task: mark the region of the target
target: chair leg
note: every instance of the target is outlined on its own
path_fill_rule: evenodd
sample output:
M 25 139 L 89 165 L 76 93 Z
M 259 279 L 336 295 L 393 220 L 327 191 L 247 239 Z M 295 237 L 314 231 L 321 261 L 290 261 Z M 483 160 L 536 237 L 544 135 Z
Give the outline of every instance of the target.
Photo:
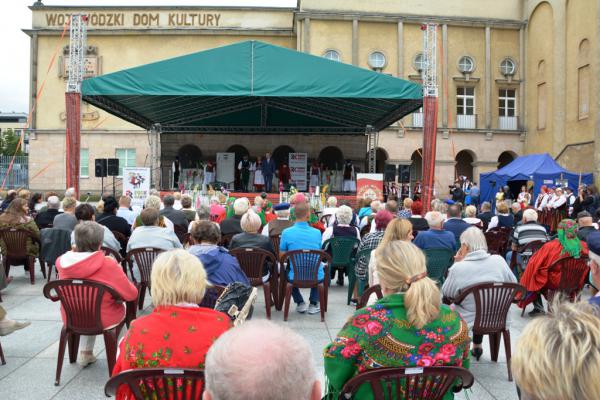
M 146 284 L 142 283 L 141 284 L 139 290 L 138 305 L 138 309 L 141 310 L 143 309 L 144 302 L 146 289 Z
M 489 334 L 490 352 L 492 361 L 497 362 L 498 358 L 500 344 L 501 334 L 500 332 L 496 333 L 493 333 Z
M 326 304 L 325 288 L 323 284 L 319 284 L 318 288 L 319 290 L 319 297 L 321 305 L 320 307 L 321 321 L 322 322 L 324 322 L 325 318 Z
M 510 331 L 507 329 L 502 332 L 505 350 L 505 353 L 507 362 L 508 376 L 508 380 L 512 382 L 513 380 L 511 366 L 511 344 Z
M 60 386 L 60 379 L 62 368 L 64 358 L 65 348 L 67 344 L 67 338 L 68 334 L 65 326 L 63 326 L 60 337 L 59 346 L 57 365 L 55 380 L 55 386 Z
M 288 319 L 290 303 L 292 291 L 292 287 L 293 288 L 291 284 L 287 283 L 286 288 L 285 294 L 284 315 L 284 321 L 287 321 Z
M 1 365 L 5 365 L 6 363 L 4 355 L 1 344 L 0 342 L 0 359 Z
M 27 257 L 27 264 L 29 268 L 30 277 L 30 281 L 31 285 L 34 285 L 35 283 L 35 268 L 34 270 L 35 262 L 35 258 L 31 257 Z
M 112 371 L 116 362 L 117 346 L 117 342 L 118 332 L 121 325 L 118 326 L 118 327 L 108 330 L 103 333 L 107 358 L 109 377 L 112 375 Z
M 521 317 L 523 318 L 525 313 L 525 311 L 527 307 L 528 306 L 524 305 L 521 313 Z
M 286 295 L 287 281 L 285 273 L 285 271 L 284 270 L 281 274 L 280 272 L 279 283 L 278 303 L 279 309 L 277 310 L 281 311 L 283 308 L 284 303 Z
M 263 285 L 263 289 L 265 300 L 266 313 L 267 319 L 271 319 L 271 296 L 270 283 L 266 281 Z
M 349 280 L 347 296 L 347 305 L 349 305 L 352 298 L 353 293 L 355 285 L 356 285 L 356 279 L 354 276 L 350 275 L 349 276 Z
M 70 363 L 75 363 L 77 360 L 77 355 L 79 347 L 80 337 L 80 335 L 73 333 L 71 333 L 67 336 L 68 340 L 68 345 L 69 359 Z
M 52 278 L 52 272 L 53 266 L 52 264 L 48 264 L 47 281 L 48 282 L 50 282 Z
M 42 273 L 44 279 L 46 279 L 46 264 L 44 260 L 40 257 L 39 260 Z

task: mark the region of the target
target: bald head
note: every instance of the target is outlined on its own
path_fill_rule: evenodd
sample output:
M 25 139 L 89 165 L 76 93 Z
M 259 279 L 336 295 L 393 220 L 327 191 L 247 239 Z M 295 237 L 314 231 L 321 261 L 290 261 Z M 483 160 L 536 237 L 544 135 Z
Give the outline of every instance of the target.
M 206 357 L 205 367 L 206 379 L 206 389 L 203 400 L 278 400 L 283 399 L 316 400 L 321 398 L 320 382 L 317 378 L 315 365 L 310 347 L 305 339 L 290 329 L 265 320 L 247 322 L 224 333 L 211 347 Z

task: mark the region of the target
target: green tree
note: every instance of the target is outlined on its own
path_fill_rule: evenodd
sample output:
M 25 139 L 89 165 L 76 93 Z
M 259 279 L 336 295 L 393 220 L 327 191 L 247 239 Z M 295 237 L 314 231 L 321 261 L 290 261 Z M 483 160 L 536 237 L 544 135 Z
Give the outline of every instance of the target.
M 13 129 L 9 128 L 1 133 L 0 138 L 0 154 L 10 156 L 14 155 L 20 140 L 20 136 L 14 133 Z M 24 155 L 23 148 L 23 143 L 22 143 L 16 155 Z

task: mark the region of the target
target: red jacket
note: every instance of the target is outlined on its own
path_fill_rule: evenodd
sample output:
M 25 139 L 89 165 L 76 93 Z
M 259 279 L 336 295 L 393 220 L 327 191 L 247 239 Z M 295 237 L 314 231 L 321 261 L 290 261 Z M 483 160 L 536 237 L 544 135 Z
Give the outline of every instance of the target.
M 130 282 L 119 265 L 113 258 L 105 256 L 101 250 L 93 253 L 81 253 L 69 251 L 57 259 L 56 266 L 60 279 L 84 279 L 99 282 L 110 286 L 120 294 L 125 301 L 131 301 L 137 298 L 138 294 L 137 288 Z M 101 311 L 103 327 L 108 327 L 121 322 L 125 314 L 125 308 L 124 304 L 117 303 L 110 294 L 105 294 L 103 300 Z M 64 312 L 61 307 L 62 320 L 66 320 Z

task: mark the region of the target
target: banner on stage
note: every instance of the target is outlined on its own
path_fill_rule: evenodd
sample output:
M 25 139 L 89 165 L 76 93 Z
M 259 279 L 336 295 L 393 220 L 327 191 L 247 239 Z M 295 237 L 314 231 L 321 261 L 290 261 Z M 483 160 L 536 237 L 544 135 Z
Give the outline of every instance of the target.
M 143 208 L 145 199 L 149 196 L 150 186 L 150 168 L 136 167 L 123 167 L 123 195 L 131 198 L 131 204 L 132 208 L 141 210 Z
M 237 167 L 235 164 L 235 153 L 223 152 L 219 152 L 217 155 L 217 168 L 216 173 L 217 175 L 216 180 L 230 185 L 235 181 L 235 168 Z
M 363 199 L 365 198 L 383 200 L 383 174 L 373 174 L 357 173 L 357 199 Z
M 307 153 L 289 153 L 289 166 L 292 184 L 300 191 L 307 191 Z

